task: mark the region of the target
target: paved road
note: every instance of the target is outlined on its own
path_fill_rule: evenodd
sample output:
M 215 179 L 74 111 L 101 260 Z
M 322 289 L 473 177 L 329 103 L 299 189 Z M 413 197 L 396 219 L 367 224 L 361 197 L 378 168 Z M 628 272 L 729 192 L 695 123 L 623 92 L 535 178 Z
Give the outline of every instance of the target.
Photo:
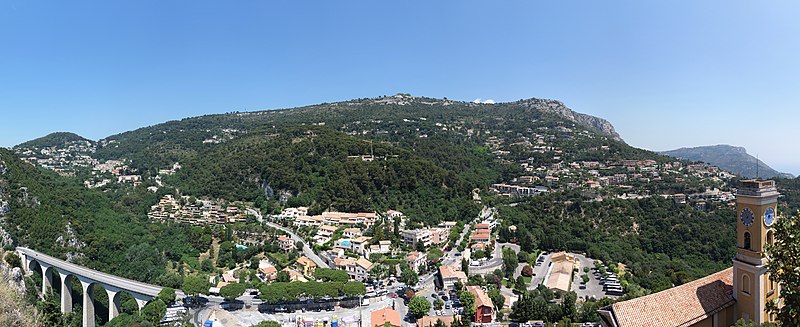
M 502 248 L 511 248 L 515 253 L 519 253 L 520 249 L 519 245 L 511 243 L 496 243 L 492 256 L 492 259 L 488 260 L 479 266 L 470 266 L 469 271 L 470 274 L 485 274 L 490 273 L 497 269 L 502 269 Z
M 248 207 L 247 211 L 255 216 L 256 216 L 257 220 L 271 227 L 287 232 L 294 241 L 297 242 L 299 241 L 303 243 L 303 251 L 304 255 L 313 261 L 318 267 L 325 268 L 330 268 L 327 263 L 326 263 L 309 247 L 308 243 L 288 228 L 279 225 L 268 221 L 264 221 L 262 215 L 257 211 Z

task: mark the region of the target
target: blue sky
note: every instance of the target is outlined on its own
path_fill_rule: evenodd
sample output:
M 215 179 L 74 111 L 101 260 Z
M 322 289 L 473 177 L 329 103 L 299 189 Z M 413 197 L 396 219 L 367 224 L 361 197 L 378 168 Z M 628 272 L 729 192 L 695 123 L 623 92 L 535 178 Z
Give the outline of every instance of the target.
M 724 143 L 743 146 L 777 169 L 800 175 L 800 128 L 800 19 L 800 3 L 793 1 L 412 1 L 127 1 L 40 1 L 0 0 L 0 146 L 9 146 L 55 131 L 71 131 L 93 139 L 173 119 L 227 111 L 270 109 L 406 92 L 418 95 L 465 100 L 479 98 L 506 101 L 535 97 L 559 99 L 575 110 L 609 119 L 629 144 L 653 150 Z

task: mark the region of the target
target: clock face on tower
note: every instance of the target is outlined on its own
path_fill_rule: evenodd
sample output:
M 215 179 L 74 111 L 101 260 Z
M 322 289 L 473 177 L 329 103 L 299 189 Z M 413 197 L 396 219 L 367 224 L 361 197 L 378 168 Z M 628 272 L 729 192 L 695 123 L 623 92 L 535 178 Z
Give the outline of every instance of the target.
M 742 222 L 745 226 L 751 226 L 754 221 L 754 214 L 752 210 L 748 208 L 745 208 L 741 211 L 740 218 Z
M 764 215 L 764 222 L 766 226 L 770 226 L 774 223 L 775 217 L 775 213 L 774 209 L 770 207 L 770 208 L 767 209 Z

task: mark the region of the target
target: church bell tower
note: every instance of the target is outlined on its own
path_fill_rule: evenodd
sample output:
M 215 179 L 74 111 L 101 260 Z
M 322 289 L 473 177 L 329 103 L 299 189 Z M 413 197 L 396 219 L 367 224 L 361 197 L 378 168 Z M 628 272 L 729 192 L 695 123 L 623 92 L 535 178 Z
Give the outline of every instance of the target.
M 778 297 L 778 285 L 769 279 L 767 268 L 766 245 L 773 243 L 773 234 L 772 227 L 777 218 L 777 201 L 779 195 L 774 180 L 745 180 L 737 191 L 736 196 L 737 228 L 737 252 L 733 262 L 733 295 L 736 300 L 735 320 L 742 318 L 753 321 L 758 324 L 772 320 L 766 310 L 766 303 Z

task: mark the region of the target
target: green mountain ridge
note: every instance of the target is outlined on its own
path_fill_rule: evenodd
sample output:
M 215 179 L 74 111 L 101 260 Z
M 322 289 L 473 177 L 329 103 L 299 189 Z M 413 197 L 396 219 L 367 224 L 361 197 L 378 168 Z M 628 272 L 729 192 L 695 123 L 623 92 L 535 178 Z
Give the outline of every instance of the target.
M 95 141 L 90 140 L 74 133 L 68 132 L 54 132 L 47 135 L 28 141 L 24 142 L 13 147 L 14 149 L 23 148 L 35 148 L 56 147 L 63 146 L 68 143 L 84 141 L 94 143 Z
M 319 124 L 323 123 L 344 132 L 350 132 L 360 127 L 410 126 L 405 120 L 421 122 L 423 118 L 432 121 L 447 120 L 452 123 L 459 122 L 467 124 L 483 121 L 482 116 L 508 120 L 534 121 L 544 119 L 575 124 L 616 141 L 622 141 L 610 123 L 597 117 L 576 113 L 555 100 L 531 99 L 495 104 L 486 104 L 419 97 L 400 94 L 388 97 L 360 99 L 285 109 L 208 115 L 167 122 L 110 136 L 101 140 L 96 155 L 102 159 L 128 158 L 139 163 L 138 169 L 153 169 L 166 166 L 188 155 L 197 154 L 199 150 L 212 147 L 217 140 L 223 142 L 260 128 Z M 388 137 L 380 137 L 380 129 L 366 135 L 374 139 L 395 141 Z
M 659 152 L 663 154 L 691 161 L 700 161 L 717 166 L 732 173 L 748 178 L 795 178 L 792 174 L 780 172 L 773 169 L 762 161 L 748 154 L 745 148 L 722 144 L 718 145 L 693 147 Z

